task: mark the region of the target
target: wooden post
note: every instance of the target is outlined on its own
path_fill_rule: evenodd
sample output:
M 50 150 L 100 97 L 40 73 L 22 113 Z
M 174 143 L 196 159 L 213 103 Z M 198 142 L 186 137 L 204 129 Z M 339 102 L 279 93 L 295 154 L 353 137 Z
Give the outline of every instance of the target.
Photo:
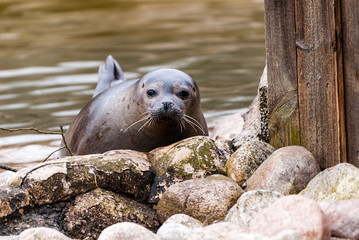
M 268 101 L 269 119 L 268 124 L 270 135 L 272 145 L 277 148 L 282 146 L 291 145 L 300 145 L 298 105 L 296 57 L 295 29 L 295 22 L 294 1 L 280 0 L 276 1 L 270 0 L 265 0 L 265 7 L 266 33 L 266 49 L 268 88 Z
M 359 167 L 359 0 L 342 0 L 342 18 L 343 40 L 343 56 L 345 91 L 346 118 L 348 159 L 349 162 Z
M 275 147 L 299 144 L 310 150 L 323 168 L 329 167 L 341 162 L 349 161 L 359 167 L 359 106 L 359 0 L 265 0 L 266 48 L 268 79 L 268 101 L 270 142 Z

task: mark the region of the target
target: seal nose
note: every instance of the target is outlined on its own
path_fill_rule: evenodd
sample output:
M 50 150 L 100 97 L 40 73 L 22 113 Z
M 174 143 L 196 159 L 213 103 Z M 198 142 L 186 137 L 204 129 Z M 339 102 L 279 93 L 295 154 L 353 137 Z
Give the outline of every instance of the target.
M 162 102 L 164 110 L 166 113 L 168 111 L 172 104 L 171 102 Z

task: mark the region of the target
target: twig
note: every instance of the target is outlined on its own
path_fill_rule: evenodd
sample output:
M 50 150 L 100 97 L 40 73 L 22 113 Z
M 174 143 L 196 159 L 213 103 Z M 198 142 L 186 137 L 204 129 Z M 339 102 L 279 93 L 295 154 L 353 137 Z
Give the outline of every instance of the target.
M 74 155 L 68 146 L 66 141 L 65 138 L 63 128 L 63 126 L 60 126 L 61 131 L 61 135 L 63 140 L 64 147 L 66 148 L 70 155 L 71 156 L 73 156 Z
M 6 170 L 15 172 L 19 171 L 17 169 L 10 167 L 9 167 L 5 165 L 0 164 L 0 168 Z
M 36 128 L 32 127 L 28 127 L 30 128 L 22 128 L 12 129 L 4 128 L 0 128 L 0 130 L 11 132 L 20 131 L 34 131 L 41 134 L 63 134 L 63 131 L 61 132 L 48 131 L 40 130 Z
M 66 148 L 70 155 L 71 156 L 73 156 L 74 155 L 68 146 L 65 138 L 64 133 L 63 126 L 60 126 L 61 132 L 51 131 L 46 131 L 35 128 L 34 127 L 22 128 L 11 129 L 7 128 L 0 128 L 0 130 L 5 131 L 11 132 L 22 131 L 34 131 L 41 134 L 55 134 L 59 135 L 59 133 L 62 137 L 63 142 L 64 146 L 51 153 L 44 161 L 45 161 L 54 154 L 54 153 L 63 149 Z
M 202 226 L 203 226 L 211 219 L 216 215 L 218 211 L 215 211 L 211 216 L 207 217 L 203 223 L 202 222 Z
M 42 162 L 42 163 L 46 161 L 55 153 L 61 150 L 67 148 L 64 146 L 54 151 L 47 156 Z

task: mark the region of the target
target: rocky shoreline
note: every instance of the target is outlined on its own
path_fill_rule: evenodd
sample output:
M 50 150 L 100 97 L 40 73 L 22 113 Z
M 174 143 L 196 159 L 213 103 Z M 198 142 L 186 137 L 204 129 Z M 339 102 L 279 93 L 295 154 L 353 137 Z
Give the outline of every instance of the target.
M 28 239 L 160 239 L 165 240 L 180 239 L 242 239 L 246 240 L 265 239 L 269 240 L 330 239 L 359 239 L 359 168 L 347 163 L 342 163 L 322 171 L 316 160 L 308 150 L 299 146 L 291 146 L 275 149 L 267 143 L 268 137 L 266 102 L 266 73 L 265 70 L 260 83 L 258 96 L 245 114 L 236 114 L 216 126 L 211 137 L 197 136 L 145 153 L 128 150 L 116 150 L 101 154 L 69 157 L 46 162 L 30 168 L 23 169 L 10 177 L 5 185 L 0 187 L 0 240 L 11 239 L 23 240 Z

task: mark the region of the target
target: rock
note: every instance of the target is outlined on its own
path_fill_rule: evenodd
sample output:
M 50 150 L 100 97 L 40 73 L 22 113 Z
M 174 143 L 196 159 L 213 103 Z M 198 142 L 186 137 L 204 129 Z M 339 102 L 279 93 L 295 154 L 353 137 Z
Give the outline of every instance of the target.
M 18 236 L 17 235 L 14 235 L 10 236 L 0 236 L 0 240 L 18 240 Z
M 272 237 L 284 230 L 295 230 L 303 239 L 312 240 L 330 240 L 330 230 L 326 224 L 326 220 L 318 204 L 314 201 L 308 198 L 297 195 L 288 195 L 290 196 L 285 196 L 279 199 L 260 213 L 251 221 L 249 229 L 251 232 L 260 234 L 266 237 Z
M 157 212 L 160 218 L 161 222 L 163 222 L 172 215 L 179 213 L 183 213 L 193 217 L 203 222 L 205 221 L 211 223 L 211 222 L 223 220 L 228 211 L 235 203 L 243 191 L 238 185 L 227 177 L 226 180 L 196 179 L 189 180 L 175 184 L 169 187 L 162 197 L 157 206 Z
M 251 221 L 262 211 L 266 208 L 272 204 L 281 197 L 284 196 L 277 192 L 266 190 L 253 190 L 245 193 L 241 195 L 236 204 L 231 208 L 226 217 L 225 220 L 239 225 L 244 229 L 248 229 Z
M 9 179 L 8 185 L 14 187 L 21 187 L 27 191 L 36 205 L 41 205 L 69 199 L 74 196 L 91 190 L 100 187 L 119 193 L 123 193 L 140 201 L 145 201 L 149 196 L 151 183 L 153 182 L 154 174 L 151 169 L 147 154 L 128 150 L 117 150 L 102 154 L 79 156 L 69 157 L 54 161 L 43 163 L 31 168 L 20 171 Z
M 268 82 L 267 81 L 267 67 L 265 67 L 262 74 L 259 85 L 258 90 L 258 94 L 255 98 L 251 104 L 247 113 L 243 115 L 244 119 L 243 130 L 231 141 L 231 145 L 234 150 L 238 149 L 241 145 L 247 141 L 256 140 L 267 142 L 269 142 L 268 118 L 267 95 Z
M 22 189 L 18 188 L 6 187 L 0 187 L 0 218 L 2 218 L 11 214 L 17 210 L 24 207 L 28 206 L 30 203 L 30 197 L 26 191 Z
M 241 112 L 234 114 L 229 116 L 217 123 L 212 132 L 212 133 L 211 137 L 215 140 L 231 141 L 232 140 L 239 134 L 242 132 L 244 123 L 243 113 Z
M 164 222 L 162 226 L 158 229 L 157 234 L 158 237 L 163 240 L 177 240 L 186 239 L 191 231 L 196 228 L 202 227 L 202 223 L 196 219 L 184 214 L 177 214 L 173 215 Z
M 190 233 L 190 236 L 186 239 L 189 240 L 196 240 L 200 239 L 209 240 L 234 240 L 243 239 L 237 236 L 245 231 L 239 226 L 235 224 L 228 222 L 218 222 L 220 223 L 215 223 L 202 228 L 195 229 L 195 230 Z
M 277 150 L 266 160 L 262 164 L 252 176 L 248 179 L 246 191 L 258 189 L 265 189 L 279 192 L 285 195 L 298 193 L 307 186 L 310 180 L 316 176 L 321 171 L 318 164 L 311 153 L 303 147 L 299 146 L 287 146 L 289 147 L 284 147 Z
M 168 146 L 155 149 L 150 152 L 155 156 L 152 160 L 152 164 L 156 171 L 156 178 L 155 183 L 152 187 L 150 203 L 157 203 L 166 189 L 171 185 L 177 182 L 194 178 L 202 178 L 208 175 L 218 172 L 225 173 L 225 155 L 218 149 L 213 140 L 208 137 L 202 136 L 197 136 L 188 138 Z
M 303 240 L 303 239 L 300 234 L 293 230 L 284 230 L 270 238 L 270 240 Z
M 43 227 L 55 229 L 66 234 L 62 227 L 63 219 L 63 211 L 71 205 L 71 201 L 67 201 L 65 202 L 61 202 L 48 205 L 29 207 L 20 210 L 7 217 L 0 218 L 0 235 L 18 235 L 27 229 L 32 228 L 36 228 Z
M 334 201 L 327 201 L 319 202 L 320 207 L 325 215 L 329 226 L 331 230 L 331 235 L 337 237 L 353 239 L 359 239 L 359 199 L 348 199 L 350 200 Z
M 272 146 L 267 143 L 256 140 L 246 142 L 239 147 L 236 151 L 228 160 L 226 164 L 226 169 L 227 175 L 234 180 L 240 185 L 247 181 L 247 180 L 257 169 L 275 150 Z
M 156 212 L 150 207 L 125 197 L 109 191 L 101 189 L 92 190 L 94 191 L 77 196 L 73 206 L 68 209 L 65 214 L 64 227 L 68 234 L 77 238 L 82 238 L 97 239 L 102 230 L 111 225 L 120 222 L 132 222 L 137 223 L 153 231 L 157 230 L 159 226 L 159 223 Z
M 196 229 L 194 228 L 202 227 L 202 222 L 192 217 L 185 214 L 175 214 L 170 217 L 164 222 L 162 226 L 166 224 L 171 223 L 181 224 L 186 226 L 191 229 Z
M 307 186 L 300 194 L 304 196 L 309 197 L 317 201 L 330 200 L 343 200 L 355 198 L 359 198 L 359 169 L 348 163 L 340 163 L 330 168 L 326 169 L 311 180 Z
M 191 231 L 192 230 L 188 227 L 182 224 L 174 223 L 167 223 L 169 224 L 165 224 L 160 227 L 156 234 L 161 240 L 183 240 L 187 239 L 188 236 Z
M 55 240 L 70 240 L 72 239 L 68 237 L 58 231 L 54 229 L 48 228 L 31 228 L 24 231 L 19 235 L 18 240 L 34 240 L 32 239 L 41 240 L 50 240 L 48 239 Z
M 140 225 L 134 223 L 128 222 L 121 222 L 123 223 L 118 223 L 108 227 L 102 231 L 100 236 L 99 236 L 98 240 L 135 240 L 141 239 L 152 240 L 160 240 L 156 235 L 144 227 Z

